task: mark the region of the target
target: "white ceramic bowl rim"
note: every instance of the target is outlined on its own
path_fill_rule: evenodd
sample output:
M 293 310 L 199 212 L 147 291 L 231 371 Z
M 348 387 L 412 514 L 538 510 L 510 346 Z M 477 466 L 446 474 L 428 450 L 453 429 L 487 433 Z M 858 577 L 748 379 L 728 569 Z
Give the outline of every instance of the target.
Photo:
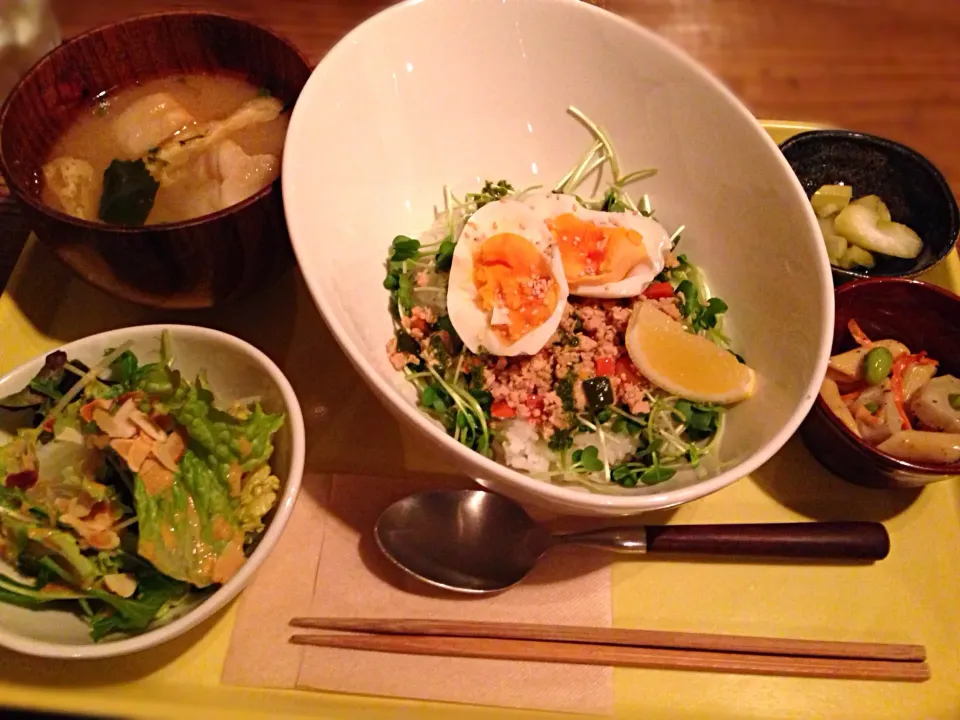
M 589 493 L 535 479 L 466 448 L 433 423 L 414 406 L 400 398 L 397 392 L 366 358 L 365 353 L 338 319 L 324 286 L 307 271 L 303 276 L 327 324 L 350 360 L 383 397 L 390 398 L 391 405 L 422 432 L 454 454 L 471 453 L 474 463 L 491 476 L 520 487 L 526 492 L 564 506 L 626 514 L 670 507 L 703 497 L 749 474 L 772 457 L 796 431 L 817 397 L 829 358 L 834 310 L 833 286 L 828 282 L 821 287 L 820 339 L 815 369 L 799 403 L 789 419 L 767 444 L 734 467 L 706 480 L 681 488 L 648 495 L 609 495 Z M 580 0 L 536 0 L 569 7 L 570 11 L 596 14 L 631 31 L 690 69 L 729 102 L 776 158 L 785 175 L 792 179 L 793 192 L 807 207 L 806 217 L 810 232 L 819 235 L 819 227 L 802 187 L 777 146 L 757 120 L 729 89 L 705 69 L 669 42 L 651 31 L 629 20 Z M 302 92 L 301 98 L 311 95 L 311 87 L 324 81 L 335 60 L 369 30 L 426 0 L 405 0 L 368 19 L 339 41 L 317 66 Z M 294 249 L 300 263 L 304 262 L 304 252 L 296 238 L 308 236 L 308 228 L 291 207 L 292 187 L 288 188 L 288 174 L 283 172 L 285 210 Z M 309 118 L 295 108 L 290 123 L 284 161 L 286 168 L 292 139 L 307 134 Z M 831 278 L 826 251 L 821 249 L 819 271 L 822 277 Z
M 272 360 L 254 346 L 234 336 L 204 327 L 184 325 L 146 325 L 117 329 L 82 338 L 46 352 L 6 374 L 3 380 L 26 366 L 40 363 L 48 353 L 59 349 L 71 353 L 78 345 L 89 345 L 100 339 L 106 349 L 119 338 L 128 339 L 131 334 L 160 336 L 166 330 L 173 336 L 196 335 L 212 338 L 254 359 L 276 385 L 286 407 L 286 420 L 291 430 L 290 469 L 283 495 L 278 499 L 273 517 L 252 554 L 233 578 L 189 612 L 170 623 L 124 639 L 88 645 L 63 644 L 28 639 L 0 627 L 0 645 L 21 653 L 44 657 L 71 659 L 105 658 L 138 652 L 167 642 L 202 623 L 224 607 L 241 592 L 276 544 L 293 510 L 303 471 L 305 451 L 305 434 L 302 414 L 298 400 L 288 380 Z

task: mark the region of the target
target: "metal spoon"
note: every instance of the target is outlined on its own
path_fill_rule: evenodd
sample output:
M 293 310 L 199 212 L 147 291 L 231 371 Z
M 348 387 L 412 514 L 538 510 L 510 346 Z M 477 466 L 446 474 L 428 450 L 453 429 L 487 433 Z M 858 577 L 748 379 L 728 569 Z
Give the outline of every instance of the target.
M 381 514 L 375 526 L 375 538 L 381 550 L 395 565 L 427 583 L 454 591 L 477 594 L 500 592 L 520 582 L 547 551 L 557 545 L 574 544 L 632 554 L 655 553 L 849 560 L 880 560 L 889 553 L 889 538 L 883 524 L 871 522 L 826 522 L 616 527 L 555 536 L 534 521 L 519 505 L 500 495 L 482 490 L 437 491 L 414 494 L 394 503 Z

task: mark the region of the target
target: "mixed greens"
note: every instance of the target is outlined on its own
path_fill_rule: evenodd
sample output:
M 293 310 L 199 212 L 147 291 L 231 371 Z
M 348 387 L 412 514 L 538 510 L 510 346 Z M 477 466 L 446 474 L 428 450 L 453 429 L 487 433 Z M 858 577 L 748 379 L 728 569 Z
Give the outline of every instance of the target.
M 269 465 L 275 432 L 283 425 L 284 416 L 265 413 L 255 399 L 220 408 L 202 375 L 191 382 L 175 370 L 167 336 L 163 336 L 159 362 L 142 364 L 127 345 L 111 350 L 92 368 L 60 351 L 51 353 L 39 373 L 20 391 L 0 400 L 0 461 L 0 557 L 12 571 L 0 574 L 0 601 L 34 609 L 70 607 L 90 624 L 92 638 L 98 641 L 112 634 L 141 632 L 190 597 L 228 581 L 243 564 L 264 528 L 264 518 L 276 502 L 280 484 Z
M 444 205 L 424 242 L 404 235 L 394 238 L 386 263 L 385 288 L 389 290 L 395 334 L 389 350 L 404 357 L 403 365 L 395 364 L 416 389 L 420 407 L 462 444 L 484 455 L 503 461 L 507 422 L 516 416 L 490 393 L 490 377 L 505 366 L 505 360 L 482 352 L 475 354 L 466 349 L 446 314 L 446 297 L 451 259 L 460 233 L 475 212 L 488 203 L 505 198 L 521 198 L 538 187 L 517 190 L 509 181 L 485 182 L 479 191 L 458 198 L 444 187 Z M 594 491 L 608 492 L 665 482 L 681 469 L 697 469 L 717 445 L 723 422 L 723 406 L 676 397 L 649 385 L 644 386 L 646 412 L 631 412 L 628 405 L 616 397 L 610 375 L 624 372 L 642 386 L 643 382 L 625 356 L 589 377 L 558 376 L 552 390 L 562 401 L 563 417 L 559 424 L 535 440 L 551 455 L 549 470 L 527 472 L 555 482 L 584 484 Z M 634 202 L 626 187 L 656 173 L 652 168 L 622 175 L 616 153 L 607 135 L 574 107 L 570 112 L 593 133 L 594 142 L 583 157 L 552 190 L 556 193 L 573 194 L 585 208 L 607 212 L 636 211 L 650 218 L 655 214 L 647 194 Z M 729 342 L 722 331 L 722 318 L 728 307 L 721 299 L 711 296 L 701 272 L 681 254 L 658 275 L 644 293 L 644 298 L 675 300 L 687 331 L 702 335 L 729 351 Z M 576 349 L 583 336 L 583 325 L 577 318 L 580 299 L 568 299 L 575 325 L 571 330 L 560 329 L 544 352 Z M 580 186 L 607 165 L 613 178 L 609 186 L 590 198 L 576 195 Z M 671 245 L 675 249 L 684 229 L 680 227 L 672 234 Z M 606 302 L 629 309 L 635 299 Z M 530 407 L 543 406 L 543 397 L 529 397 Z M 513 358 L 507 364 L 523 363 L 530 358 Z

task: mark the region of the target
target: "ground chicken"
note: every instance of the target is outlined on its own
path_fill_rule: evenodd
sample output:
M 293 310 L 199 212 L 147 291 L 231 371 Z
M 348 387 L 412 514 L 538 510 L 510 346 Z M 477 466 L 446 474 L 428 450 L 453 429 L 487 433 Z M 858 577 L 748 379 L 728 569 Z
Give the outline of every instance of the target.
M 540 425 L 542 436 L 549 438 L 556 430 L 570 426 L 570 416 L 557 389 L 570 376 L 574 379 L 571 389 L 576 412 L 586 411 L 586 400 L 579 381 L 597 376 L 596 364 L 597 358 L 614 358 L 617 362 L 611 381 L 616 400 L 637 414 L 649 412 L 646 390 L 650 387 L 634 368 L 626 353 L 624 335 L 632 313 L 632 300 L 602 300 L 570 298 L 558 330 L 543 351 L 533 357 L 491 358 L 484 360 L 484 386 L 491 392 L 494 402 L 505 404 L 514 416 L 530 420 Z M 676 299 L 650 301 L 673 317 L 680 317 Z
M 557 430 L 569 427 L 572 420 L 569 409 L 565 408 L 562 388 L 566 387 L 576 412 L 586 411 L 587 402 L 579 381 L 596 376 L 598 358 L 611 358 L 616 361 L 610 380 L 617 403 L 625 406 L 634 414 L 648 413 L 650 408 L 646 392 L 650 386 L 631 363 L 625 349 L 624 335 L 632 313 L 633 299 L 613 300 L 570 298 L 557 331 L 543 350 L 534 356 L 498 357 L 467 357 L 462 370 L 469 373 L 475 366 L 481 368 L 474 381 L 490 394 L 498 412 L 505 416 L 522 418 L 537 425 L 543 437 L 550 438 Z M 437 351 L 430 345 L 438 334 L 446 351 L 452 350 L 449 333 L 435 329 L 436 312 L 428 308 L 417 307 L 401 322 L 407 333 L 421 344 L 422 356 L 431 363 L 437 362 Z M 399 352 L 394 338 L 387 348 L 391 363 L 399 369 L 416 360 L 412 355 Z M 672 317 L 680 319 L 680 309 L 676 297 L 657 300 L 647 300 Z

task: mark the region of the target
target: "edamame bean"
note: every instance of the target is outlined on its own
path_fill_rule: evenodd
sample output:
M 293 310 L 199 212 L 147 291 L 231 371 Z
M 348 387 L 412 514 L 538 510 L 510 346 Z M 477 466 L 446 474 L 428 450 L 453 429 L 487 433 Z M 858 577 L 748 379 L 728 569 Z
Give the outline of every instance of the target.
M 886 347 L 875 347 L 866 354 L 864 361 L 864 376 L 867 382 L 872 385 L 879 385 L 890 373 L 893 361 L 892 353 Z

